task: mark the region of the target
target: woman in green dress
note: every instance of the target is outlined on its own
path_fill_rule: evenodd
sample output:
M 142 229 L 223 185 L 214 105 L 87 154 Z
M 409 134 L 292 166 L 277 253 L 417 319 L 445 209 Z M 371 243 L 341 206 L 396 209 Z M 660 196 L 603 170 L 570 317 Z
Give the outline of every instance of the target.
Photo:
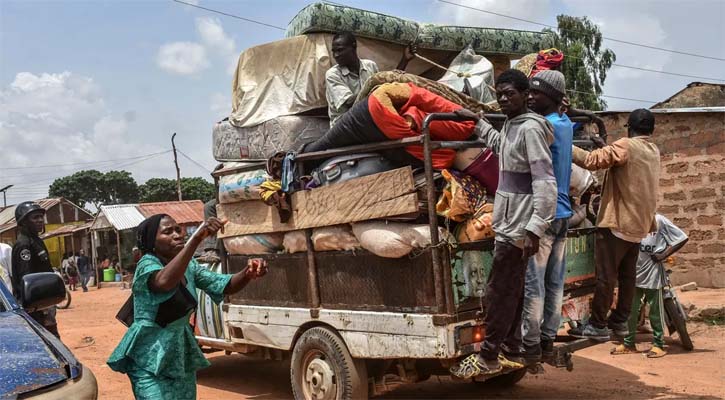
M 223 295 L 237 292 L 253 279 L 263 276 L 266 272 L 266 263 L 260 259 L 250 259 L 248 268 L 234 275 L 214 273 L 199 266 L 193 257 L 196 248 L 207 237 L 212 236 L 223 226 L 223 222 L 213 217 L 206 221 L 185 246 L 182 228 L 168 215 L 160 214 L 147 218 L 138 226 L 138 247 L 144 255 L 138 263 L 132 286 L 134 301 L 134 321 L 106 363 L 115 371 L 127 374 L 130 378 L 135 398 L 146 400 L 167 400 L 196 399 L 196 371 L 210 365 L 197 344 L 189 322 L 189 314 L 162 327 L 155 322 L 159 305 L 172 297 L 178 285 L 184 283 L 189 292 L 196 298 L 196 288 L 205 291 L 217 304 L 223 299 Z

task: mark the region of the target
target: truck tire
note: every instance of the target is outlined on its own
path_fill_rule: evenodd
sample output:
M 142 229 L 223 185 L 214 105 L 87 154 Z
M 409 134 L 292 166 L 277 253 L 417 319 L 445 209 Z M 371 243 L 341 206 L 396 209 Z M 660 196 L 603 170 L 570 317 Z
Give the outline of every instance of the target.
M 527 368 L 522 368 L 502 375 L 500 375 L 493 377 L 481 382 L 477 381 L 473 381 L 477 384 L 493 387 L 504 388 L 513 386 L 523 379 L 527 372 Z
M 343 400 L 368 399 L 368 387 L 367 370 L 364 360 L 353 360 L 343 340 L 333 331 L 324 327 L 314 327 L 301 334 L 294 347 L 291 358 L 291 382 L 294 398 L 300 400 Z
M 670 322 L 674 327 L 677 332 L 684 349 L 690 351 L 694 349 L 694 346 L 687 330 L 685 316 L 682 311 L 682 308 L 671 298 L 667 298 L 663 300 L 665 311 Z

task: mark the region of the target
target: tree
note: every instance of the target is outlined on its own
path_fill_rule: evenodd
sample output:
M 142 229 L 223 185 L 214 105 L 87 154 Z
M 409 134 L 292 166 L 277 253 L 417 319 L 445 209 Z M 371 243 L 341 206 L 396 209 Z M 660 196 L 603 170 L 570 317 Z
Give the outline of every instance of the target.
M 176 190 L 176 181 L 171 179 L 161 178 L 151 178 L 140 187 L 140 198 L 142 202 L 152 202 L 175 201 L 179 199 Z M 182 198 L 185 200 L 200 200 L 205 202 L 215 197 L 215 185 L 200 177 L 186 177 L 181 179 L 181 184 Z
M 602 35 L 599 27 L 586 17 L 575 17 L 564 15 L 557 16 L 558 32 L 546 30 L 546 32 L 553 35 L 555 46 L 564 52 L 565 56 L 561 71 L 565 75 L 568 92 L 568 96 L 573 107 L 591 110 L 604 110 L 608 104 L 601 98 L 603 85 L 608 71 L 616 60 L 616 55 L 612 50 L 602 47 Z
M 138 186 L 128 171 L 110 171 L 105 174 L 96 170 L 83 170 L 68 176 L 57 179 L 52 183 L 49 189 L 49 196 L 63 197 L 82 207 L 91 204 L 96 209 L 105 204 L 114 204 L 129 203 L 138 201 Z

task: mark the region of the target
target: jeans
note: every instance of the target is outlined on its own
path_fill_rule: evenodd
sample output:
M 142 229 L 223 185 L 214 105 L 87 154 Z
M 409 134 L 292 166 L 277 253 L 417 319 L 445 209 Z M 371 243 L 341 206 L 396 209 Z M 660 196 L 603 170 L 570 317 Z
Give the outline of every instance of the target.
M 91 274 L 91 272 L 83 272 L 85 273 L 81 273 L 81 285 L 84 291 L 87 291 L 87 285 L 90 280 Z
M 566 238 L 568 227 L 568 217 L 554 220 L 549 228 L 540 239 L 538 252 L 529 259 L 526 273 L 524 302 L 522 318 L 522 332 L 524 346 L 535 346 L 539 344 L 542 338 L 552 341 L 555 339 L 560 323 L 566 265 Z
M 526 263 L 522 258 L 523 253 L 521 249 L 511 244 L 496 240 L 492 265 L 485 296 L 486 309 L 485 322 L 486 336 L 480 352 L 481 356 L 487 360 L 494 360 L 498 358 L 500 347 L 504 342 L 509 349 L 517 349 L 521 344 L 521 337 L 520 333 Z
M 596 284 L 589 323 L 597 328 L 606 328 L 609 322 L 619 324 L 626 322 L 629 317 L 635 292 L 636 274 L 636 265 L 639 253 L 639 243 L 628 242 L 613 235 L 609 229 L 600 229 L 596 235 L 595 246 L 595 262 Z M 616 308 L 607 319 L 607 315 L 613 302 L 615 285 L 618 287 L 618 292 Z

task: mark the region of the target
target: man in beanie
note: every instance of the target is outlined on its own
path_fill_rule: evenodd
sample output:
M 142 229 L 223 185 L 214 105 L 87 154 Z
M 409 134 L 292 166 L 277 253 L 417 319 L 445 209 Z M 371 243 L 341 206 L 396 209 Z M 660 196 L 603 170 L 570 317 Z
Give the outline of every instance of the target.
M 627 322 L 635 293 L 636 267 L 641 240 L 657 228 L 655 217 L 657 202 L 660 167 L 660 154 L 656 145 L 650 141 L 655 125 L 654 115 L 648 110 L 638 109 L 629 114 L 628 137 L 620 139 L 608 146 L 599 138 L 594 142 L 601 148 L 589 152 L 573 146 L 573 162 L 583 168 L 591 170 L 608 169 L 604 182 L 597 220 L 598 230 L 595 243 L 595 263 L 596 285 L 589 324 L 568 331 L 572 336 L 607 341 L 610 336 L 608 327 L 618 336 L 624 336 L 628 333 Z M 618 289 L 616 309 L 607 317 L 613 301 L 613 296 L 615 285 Z
M 539 239 L 539 251 L 528 260 L 525 282 L 525 291 L 522 318 L 523 359 L 528 363 L 536 363 L 553 355 L 553 344 L 560 322 L 566 264 L 566 239 L 569 219 L 572 215 L 569 193 L 572 157 L 573 125 L 567 115 L 558 112 L 566 91 L 565 78 L 561 72 L 553 70 L 543 70 L 530 79 L 528 105 L 531 110 L 545 117 L 554 127 L 554 141 L 549 147 L 551 153 L 553 170 L 556 181 L 557 190 L 555 218 L 549 227 Z

